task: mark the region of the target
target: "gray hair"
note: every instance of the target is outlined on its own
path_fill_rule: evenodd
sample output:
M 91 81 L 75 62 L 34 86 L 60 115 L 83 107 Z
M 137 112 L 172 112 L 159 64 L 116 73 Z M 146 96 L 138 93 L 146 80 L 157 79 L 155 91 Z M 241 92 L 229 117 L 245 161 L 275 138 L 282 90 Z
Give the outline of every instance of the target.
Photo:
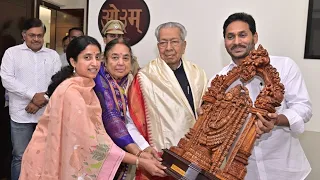
M 181 40 L 183 40 L 184 41 L 186 37 L 187 33 L 187 31 L 183 25 L 177 22 L 168 22 L 161 24 L 157 27 L 155 31 L 155 35 L 159 43 L 160 39 L 160 30 L 163 28 L 179 28 L 180 30 L 180 36 Z

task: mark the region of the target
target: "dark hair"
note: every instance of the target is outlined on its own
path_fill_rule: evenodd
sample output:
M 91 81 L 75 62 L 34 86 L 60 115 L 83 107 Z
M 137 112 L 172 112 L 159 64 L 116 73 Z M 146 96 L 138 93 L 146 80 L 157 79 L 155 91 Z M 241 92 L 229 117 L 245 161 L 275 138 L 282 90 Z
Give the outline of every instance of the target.
M 65 36 L 64 38 L 63 36 L 62 42 L 63 42 L 68 39 L 69 36 Z
M 74 27 L 70 29 L 69 28 L 68 35 L 69 37 L 70 35 L 70 33 L 74 30 L 81 31 L 82 33 L 83 34 L 84 34 L 83 29 L 78 27 Z
M 254 34 L 256 33 L 256 26 L 254 18 L 250 15 L 246 13 L 242 12 L 240 13 L 235 13 L 229 16 L 225 21 L 223 27 L 223 37 L 225 38 L 226 29 L 229 25 L 230 24 L 235 21 L 242 21 L 248 24 L 249 26 L 250 31 Z
M 23 27 L 23 29 L 21 30 L 26 31 L 32 28 L 37 27 L 42 27 L 44 31 L 44 33 L 46 32 L 46 28 L 45 26 L 40 19 L 36 18 L 32 18 L 25 20 Z
M 131 64 L 133 61 L 132 62 L 133 55 L 132 50 L 130 45 L 126 39 L 121 38 L 118 38 L 114 39 L 106 44 L 104 52 L 104 56 L 107 62 L 108 57 L 107 59 L 107 56 L 108 52 L 117 44 L 122 44 L 126 46 L 127 47 L 128 47 L 131 59 Z
M 68 46 L 66 50 L 66 54 L 67 60 L 69 64 L 68 66 L 62 68 L 61 70 L 51 77 L 51 82 L 46 93 L 49 97 L 53 94 L 54 91 L 60 83 L 62 83 L 64 80 L 73 76 L 73 68 L 70 62 L 70 58 L 72 58 L 77 62 L 78 55 L 89 45 L 94 45 L 98 47 L 101 53 L 101 47 L 99 43 L 95 38 L 88 36 L 80 36 L 71 41 Z

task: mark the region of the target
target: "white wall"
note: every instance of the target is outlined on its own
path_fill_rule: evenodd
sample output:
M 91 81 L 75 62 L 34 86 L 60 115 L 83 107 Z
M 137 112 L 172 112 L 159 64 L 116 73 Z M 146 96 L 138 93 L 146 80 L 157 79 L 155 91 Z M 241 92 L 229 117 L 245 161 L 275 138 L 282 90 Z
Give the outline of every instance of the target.
M 303 60 L 308 8 L 308 0 L 270 0 L 266 1 L 248 0 L 226 0 L 222 1 L 204 0 L 190 1 L 192 0 L 145 0 L 149 8 L 151 19 L 149 30 L 144 38 L 136 45 L 133 48 L 134 53 L 138 58 L 140 64 L 144 65 L 157 56 L 156 41 L 154 33 L 155 28 L 161 23 L 169 21 L 176 21 L 182 23 L 188 31 L 186 57 L 204 68 L 208 77 L 210 77 L 231 61 L 225 50 L 223 41 L 222 30 L 223 23 L 228 16 L 235 12 L 246 12 L 252 15 L 256 21 L 259 38 L 259 42 L 268 50 L 270 55 L 290 56 L 299 66 L 304 76 L 313 104 L 313 118 L 307 125 L 307 130 L 320 132 L 320 96 L 317 91 L 320 87 L 320 83 L 315 80 L 319 77 L 320 60 Z M 99 11 L 105 0 L 89 0 L 88 29 L 88 34 L 102 41 L 99 31 L 97 21 Z

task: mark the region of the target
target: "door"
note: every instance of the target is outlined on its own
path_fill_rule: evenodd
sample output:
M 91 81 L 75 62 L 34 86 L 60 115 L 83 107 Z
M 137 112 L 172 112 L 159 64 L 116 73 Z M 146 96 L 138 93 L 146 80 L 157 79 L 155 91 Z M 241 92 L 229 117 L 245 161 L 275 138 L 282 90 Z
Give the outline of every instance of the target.
M 33 7 L 34 7 L 35 0 L 0 0 L 0 10 L 1 14 L 0 19 L 0 65 L 5 50 L 12 46 L 22 43 L 21 28 L 22 30 L 23 23 L 26 18 L 34 17 Z M 4 96 L 5 90 L 2 85 L 1 78 L 0 81 L 0 120 L 0 141 L 2 144 L 2 149 L 0 155 L 0 179 L 5 178 L 10 179 L 11 151 L 10 124 L 10 120 L 9 116 L 8 107 L 4 107 L 5 105 L 5 98 Z

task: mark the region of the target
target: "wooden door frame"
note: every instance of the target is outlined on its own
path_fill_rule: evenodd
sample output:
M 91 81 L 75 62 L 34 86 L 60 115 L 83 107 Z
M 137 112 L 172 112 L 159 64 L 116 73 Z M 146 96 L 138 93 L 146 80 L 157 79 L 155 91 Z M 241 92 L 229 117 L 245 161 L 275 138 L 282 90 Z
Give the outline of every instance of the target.
M 85 26 L 86 30 L 85 31 L 88 36 L 88 22 L 89 16 L 88 18 L 89 12 L 89 0 L 87 0 L 86 9 L 86 28 Z
M 48 8 L 49 9 L 53 10 L 51 15 L 51 19 L 50 32 L 50 48 L 55 50 L 56 48 L 56 21 L 57 11 L 61 9 L 60 7 L 50 3 L 43 0 L 35 0 L 35 8 L 36 6 L 35 13 L 35 17 L 39 18 L 39 10 L 41 5 Z M 53 17 L 55 18 L 52 18 Z
M 40 5 L 42 5 L 51 9 L 58 10 L 62 9 L 60 7 L 50 3 L 43 0 L 34 0 L 34 17 L 39 18 L 39 9 Z

